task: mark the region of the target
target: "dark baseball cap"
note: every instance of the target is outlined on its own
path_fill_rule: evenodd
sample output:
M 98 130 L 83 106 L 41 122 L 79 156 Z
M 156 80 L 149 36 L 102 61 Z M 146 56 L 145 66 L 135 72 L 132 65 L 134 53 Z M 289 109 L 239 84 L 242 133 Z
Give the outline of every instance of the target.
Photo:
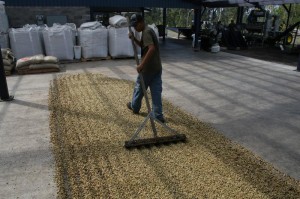
M 135 27 L 136 27 L 137 23 L 143 21 L 143 19 L 142 15 L 138 14 L 133 14 L 130 19 L 130 26 Z

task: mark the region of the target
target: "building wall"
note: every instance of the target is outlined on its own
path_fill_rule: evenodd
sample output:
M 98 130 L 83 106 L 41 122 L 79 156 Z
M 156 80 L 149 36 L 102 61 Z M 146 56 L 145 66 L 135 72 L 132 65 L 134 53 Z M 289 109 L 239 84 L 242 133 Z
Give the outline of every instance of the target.
M 16 28 L 21 27 L 27 24 L 36 24 L 36 15 L 44 15 L 44 16 L 46 20 L 46 16 L 60 15 L 64 15 L 67 16 L 68 23 L 75 23 L 78 28 L 83 22 L 89 21 L 90 13 L 90 8 L 88 7 L 20 7 L 6 6 L 6 12 L 8 16 L 10 25 L 10 27 Z

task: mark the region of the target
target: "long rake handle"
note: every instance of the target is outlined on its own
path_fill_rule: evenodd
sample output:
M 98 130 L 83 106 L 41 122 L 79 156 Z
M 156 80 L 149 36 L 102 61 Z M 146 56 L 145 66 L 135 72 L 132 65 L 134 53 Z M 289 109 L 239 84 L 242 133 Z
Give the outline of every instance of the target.
M 140 72 L 139 74 L 140 78 L 143 92 L 145 97 L 147 107 L 148 111 L 148 114 L 153 114 L 151 110 L 151 109 L 150 105 L 149 100 L 146 89 L 143 76 Z M 137 49 L 135 44 L 134 41 L 134 35 L 130 25 L 128 27 L 130 32 L 132 36 L 131 39 L 132 45 L 134 52 L 134 54 L 137 66 L 139 65 L 139 61 L 137 53 Z M 155 137 L 157 137 L 157 131 L 155 125 L 154 120 L 152 116 L 150 116 L 150 120 L 152 129 L 154 136 Z M 129 19 L 127 19 L 128 23 L 129 25 Z

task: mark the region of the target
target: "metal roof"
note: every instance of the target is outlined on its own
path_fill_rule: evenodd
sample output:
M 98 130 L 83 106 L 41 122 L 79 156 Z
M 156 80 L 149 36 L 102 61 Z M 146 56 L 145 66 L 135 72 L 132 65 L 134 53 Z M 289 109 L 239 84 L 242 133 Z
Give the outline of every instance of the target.
M 291 4 L 300 3 L 300 0 L 184 0 L 199 5 L 203 4 L 201 5 L 208 7 L 232 7 L 243 6 L 250 7 L 264 5 L 272 5 Z
M 4 0 L 7 7 L 8 6 L 70 6 L 84 6 L 91 7 L 89 6 L 98 7 L 125 7 L 123 8 L 132 7 L 149 7 L 172 8 L 196 8 L 199 6 L 198 5 L 188 1 L 180 0 Z
M 134 8 L 149 7 L 172 8 L 196 8 L 202 5 L 208 7 L 229 7 L 246 6 L 250 7 L 262 5 L 272 5 L 289 4 L 300 3 L 300 0 L 5 0 L 6 6 L 70 6 L 76 6 L 99 7 L 104 7 Z

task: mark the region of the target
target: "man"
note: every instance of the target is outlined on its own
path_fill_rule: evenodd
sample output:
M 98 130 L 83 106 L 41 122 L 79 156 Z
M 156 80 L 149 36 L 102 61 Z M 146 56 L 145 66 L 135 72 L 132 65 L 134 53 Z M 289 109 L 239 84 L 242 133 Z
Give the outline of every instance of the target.
M 165 121 L 162 111 L 162 99 L 161 95 L 162 91 L 162 81 L 161 77 L 162 73 L 162 66 L 160 56 L 158 41 L 154 31 L 146 25 L 142 16 L 138 14 L 132 14 L 130 21 L 130 25 L 135 28 L 136 32 L 142 32 L 142 36 L 140 41 L 135 38 L 132 34 L 129 34 L 129 37 L 134 39 L 135 43 L 141 47 L 142 51 L 142 58 L 141 63 L 137 67 L 138 76 L 136 81 L 132 99 L 132 101 L 127 103 L 127 107 L 131 110 L 136 114 L 138 114 L 140 110 L 142 102 L 142 99 L 144 95 L 142 87 L 140 80 L 140 76 L 142 75 L 145 83 L 146 89 L 150 87 L 151 94 L 152 98 L 152 107 L 155 118 L 159 120 L 164 123 Z
M 228 26 L 229 31 L 233 32 L 234 30 L 235 32 L 236 24 L 234 22 L 234 20 L 231 20 L 231 22 Z
M 218 40 L 220 40 L 222 36 L 223 26 L 221 21 L 218 21 L 216 25 L 216 31 L 215 38 L 218 43 Z

